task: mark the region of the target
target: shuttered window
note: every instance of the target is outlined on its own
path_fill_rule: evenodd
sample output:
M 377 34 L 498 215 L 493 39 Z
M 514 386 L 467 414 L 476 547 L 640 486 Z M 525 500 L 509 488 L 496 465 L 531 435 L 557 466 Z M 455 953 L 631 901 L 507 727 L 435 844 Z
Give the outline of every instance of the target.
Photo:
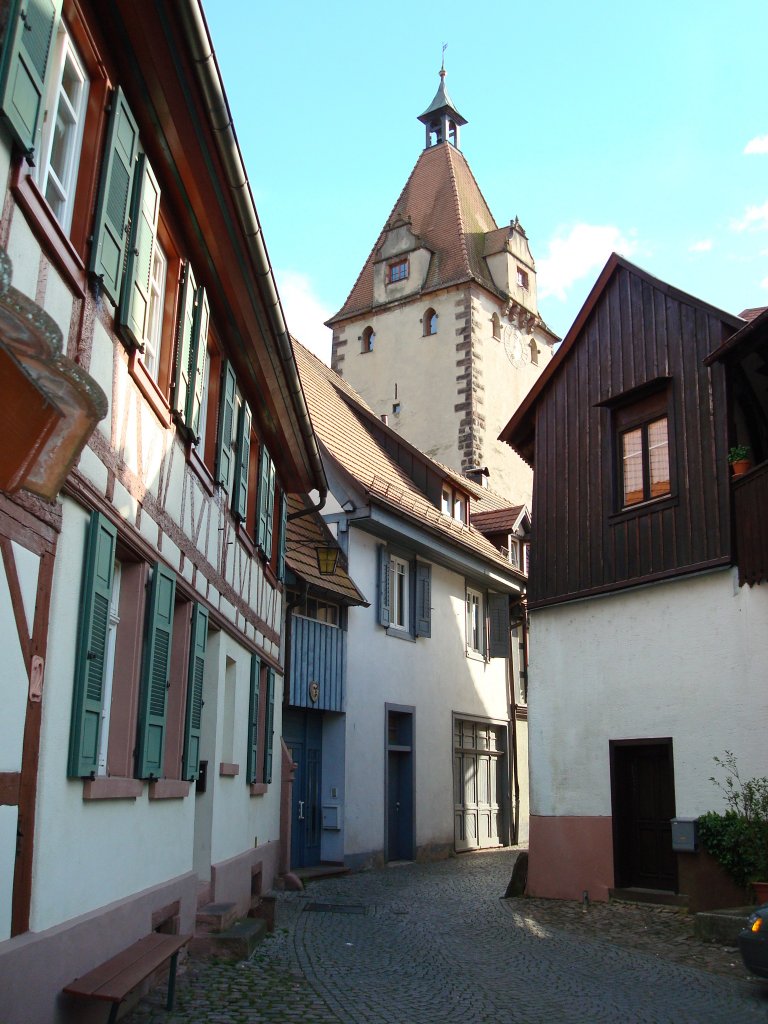
M 262 446 L 260 453 L 258 505 L 257 516 L 257 532 L 256 541 L 258 546 L 269 560 L 272 554 L 275 483 L 275 469 L 271 458 L 265 446 Z
M 216 480 L 230 493 L 234 476 L 237 433 L 237 401 L 238 397 L 235 373 L 230 363 L 225 361 L 222 370 L 221 392 L 220 399 L 217 441 Z
M 250 446 L 252 422 L 252 416 L 250 408 L 246 402 L 241 401 L 238 419 L 232 505 L 233 511 L 240 522 L 245 522 L 247 513 L 250 457 Z
M 287 501 L 285 493 L 281 491 L 279 505 L 279 537 L 277 571 L 277 577 L 279 581 L 283 582 L 285 578 L 285 563 L 286 547 L 287 525 Z
M 269 785 L 272 781 L 273 755 L 274 721 L 275 683 L 276 677 L 274 669 L 270 668 L 267 671 L 267 686 L 265 715 L 264 750 L 264 782 Z
M 176 343 L 176 363 L 174 383 L 173 411 L 183 424 L 187 424 L 191 413 L 192 366 L 195 318 L 195 304 L 197 296 L 197 285 L 192 265 L 187 262 L 184 269 L 179 307 L 179 318 Z
M 140 154 L 138 162 L 132 200 L 130 221 L 131 225 L 119 317 L 120 328 L 131 344 L 138 348 L 143 347 L 150 333 L 150 311 L 152 292 L 154 260 L 160 204 L 160 190 L 151 167 L 145 154 Z
M 153 570 L 145 635 L 139 709 L 136 775 L 140 778 L 159 778 L 162 774 L 163 755 L 165 739 L 167 703 L 176 583 L 176 576 L 172 571 L 157 563 Z
M 510 629 L 509 600 L 507 596 L 503 594 L 490 593 L 488 597 L 489 621 L 489 654 L 491 658 L 508 658 L 510 653 Z
M 416 636 L 431 637 L 431 567 L 428 563 L 417 562 L 415 568 L 414 632 Z
M 203 704 L 203 685 L 208 627 L 208 611 L 197 602 L 193 607 L 188 674 L 183 757 L 183 780 L 194 781 L 198 778 L 202 712 Z
M 248 783 L 257 783 L 260 697 L 261 671 L 261 662 L 259 657 L 254 654 L 251 659 L 250 692 L 248 726 L 247 759 L 247 772 L 246 779 Z
M 377 592 L 378 602 L 378 619 L 381 626 L 388 628 L 390 624 L 390 585 L 389 562 L 389 554 L 385 545 L 380 545 L 378 549 L 378 588 Z
M 93 512 L 88 529 L 81 596 L 79 636 L 77 645 L 68 767 L 69 777 L 86 777 L 97 773 L 109 625 L 117 530 L 101 514 Z

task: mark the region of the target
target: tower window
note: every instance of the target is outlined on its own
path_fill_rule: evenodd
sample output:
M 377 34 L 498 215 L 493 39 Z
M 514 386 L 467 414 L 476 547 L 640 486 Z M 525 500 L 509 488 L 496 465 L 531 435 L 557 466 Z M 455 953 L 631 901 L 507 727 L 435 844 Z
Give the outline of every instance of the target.
M 422 322 L 423 324 L 423 336 L 427 336 L 436 335 L 438 330 L 438 316 L 435 310 L 431 308 L 425 312 Z
M 494 313 L 491 318 L 493 338 L 499 340 L 501 339 L 501 326 L 500 319 L 498 314 Z
M 369 326 L 365 328 L 361 337 L 361 352 L 363 354 L 372 352 L 374 348 L 375 334 L 373 327 Z
M 536 342 L 532 337 L 530 344 L 530 350 L 531 364 L 535 366 L 538 365 L 538 348 Z
M 407 279 L 409 275 L 409 268 L 408 259 L 393 263 L 388 266 L 388 283 L 395 283 Z
M 517 269 L 517 282 L 518 286 L 527 291 L 529 287 L 529 277 L 527 272 L 522 268 L 518 266 Z

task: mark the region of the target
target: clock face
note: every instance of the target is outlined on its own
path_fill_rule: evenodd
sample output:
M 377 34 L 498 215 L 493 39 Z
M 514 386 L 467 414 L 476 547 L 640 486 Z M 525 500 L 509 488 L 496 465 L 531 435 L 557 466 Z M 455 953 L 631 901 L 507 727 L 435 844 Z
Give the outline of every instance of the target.
M 530 356 L 530 352 L 527 343 L 518 327 L 513 325 L 507 325 L 504 329 L 504 345 L 507 356 L 513 366 L 517 368 L 522 367 Z

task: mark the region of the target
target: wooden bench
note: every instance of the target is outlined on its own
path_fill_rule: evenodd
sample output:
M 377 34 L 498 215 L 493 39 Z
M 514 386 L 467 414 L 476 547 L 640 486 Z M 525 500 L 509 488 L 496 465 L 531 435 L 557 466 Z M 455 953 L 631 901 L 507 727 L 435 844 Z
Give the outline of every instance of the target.
M 170 959 L 170 969 L 166 1004 L 168 1011 L 174 1008 L 176 970 L 179 951 L 191 940 L 191 935 L 162 934 L 153 932 L 130 947 L 67 985 L 62 991 L 73 996 L 109 1002 L 113 1004 L 108 1018 L 109 1024 L 115 1023 L 120 1005 L 133 990 Z

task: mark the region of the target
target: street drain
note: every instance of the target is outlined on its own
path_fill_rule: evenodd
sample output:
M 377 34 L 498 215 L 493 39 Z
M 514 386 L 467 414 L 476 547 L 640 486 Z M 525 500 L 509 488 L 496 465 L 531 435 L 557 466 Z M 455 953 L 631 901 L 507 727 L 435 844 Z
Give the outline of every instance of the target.
M 326 913 L 354 914 L 363 915 L 366 911 L 366 907 L 362 905 L 342 904 L 337 904 L 313 902 L 306 905 L 305 910 L 313 912 Z

